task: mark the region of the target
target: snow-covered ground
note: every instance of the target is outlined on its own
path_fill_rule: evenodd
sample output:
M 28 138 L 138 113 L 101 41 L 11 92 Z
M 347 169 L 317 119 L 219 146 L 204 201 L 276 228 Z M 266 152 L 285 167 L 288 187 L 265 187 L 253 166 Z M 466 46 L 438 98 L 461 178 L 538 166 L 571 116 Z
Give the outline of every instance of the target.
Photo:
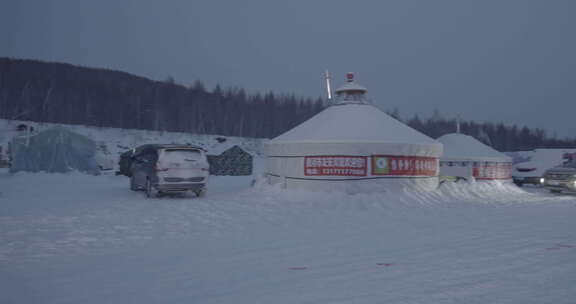
M 112 175 L 92 176 L 77 174 L 10 174 L 0 171 L 0 303 L 524 303 L 576 303 L 576 196 L 553 196 L 533 188 L 528 192 L 510 185 L 494 184 L 449 184 L 434 192 L 358 195 L 294 192 L 262 186 L 250 187 L 253 177 L 213 177 L 206 198 L 183 197 L 145 198 L 143 194 L 129 191 L 127 178 Z

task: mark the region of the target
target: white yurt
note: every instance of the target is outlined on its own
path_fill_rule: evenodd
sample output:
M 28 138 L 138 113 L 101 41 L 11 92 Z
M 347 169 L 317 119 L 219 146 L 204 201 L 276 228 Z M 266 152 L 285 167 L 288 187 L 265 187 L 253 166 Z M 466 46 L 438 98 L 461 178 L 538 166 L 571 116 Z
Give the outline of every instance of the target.
M 420 133 L 386 114 L 368 102 L 365 88 L 355 83 L 352 74 L 348 74 L 348 82 L 336 91 L 336 99 L 328 108 L 294 128 L 268 142 L 265 148 L 267 156 L 267 179 L 270 184 L 280 184 L 283 188 L 322 191 L 340 191 L 351 193 L 386 191 L 416 188 L 432 189 L 438 186 L 439 158 L 442 153 L 442 144 Z
M 440 160 L 440 176 L 460 177 L 468 179 L 472 177 L 477 180 L 511 180 L 512 159 L 504 154 L 499 152 L 470 136 L 458 133 L 454 133 L 441 136 L 437 140 L 444 145 L 444 153 Z

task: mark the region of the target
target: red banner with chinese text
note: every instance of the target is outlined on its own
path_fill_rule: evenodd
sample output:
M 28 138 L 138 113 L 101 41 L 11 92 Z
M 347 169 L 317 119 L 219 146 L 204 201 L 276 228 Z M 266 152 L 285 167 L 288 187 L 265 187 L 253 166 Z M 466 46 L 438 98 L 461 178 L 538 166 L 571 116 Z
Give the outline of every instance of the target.
M 509 163 L 483 162 L 476 164 L 473 168 L 473 174 L 474 178 L 481 180 L 488 180 L 507 179 L 511 179 L 512 165 Z
M 304 162 L 304 172 L 305 176 L 367 176 L 367 157 L 363 156 L 306 156 Z

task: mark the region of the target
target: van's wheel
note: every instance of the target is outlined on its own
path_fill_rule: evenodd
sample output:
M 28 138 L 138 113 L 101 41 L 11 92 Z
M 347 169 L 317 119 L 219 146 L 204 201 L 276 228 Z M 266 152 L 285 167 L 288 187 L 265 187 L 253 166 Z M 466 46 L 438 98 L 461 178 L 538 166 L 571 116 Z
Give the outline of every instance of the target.
M 205 188 L 201 188 L 203 189 L 195 190 L 194 193 L 195 193 L 197 197 L 202 198 L 206 196 L 207 189 Z
M 147 178 L 146 183 L 145 192 L 147 197 L 149 198 L 153 197 L 157 197 L 158 192 L 156 191 L 152 185 L 150 178 Z

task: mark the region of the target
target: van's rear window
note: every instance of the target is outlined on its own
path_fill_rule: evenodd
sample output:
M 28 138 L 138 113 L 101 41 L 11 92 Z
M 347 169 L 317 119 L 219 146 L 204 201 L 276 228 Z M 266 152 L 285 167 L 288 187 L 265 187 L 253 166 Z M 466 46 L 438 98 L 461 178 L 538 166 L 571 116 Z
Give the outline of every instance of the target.
M 185 149 L 167 149 L 162 157 L 163 159 L 164 160 L 174 162 L 180 162 L 184 161 L 197 160 L 201 159 L 201 153 L 199 150 Z

